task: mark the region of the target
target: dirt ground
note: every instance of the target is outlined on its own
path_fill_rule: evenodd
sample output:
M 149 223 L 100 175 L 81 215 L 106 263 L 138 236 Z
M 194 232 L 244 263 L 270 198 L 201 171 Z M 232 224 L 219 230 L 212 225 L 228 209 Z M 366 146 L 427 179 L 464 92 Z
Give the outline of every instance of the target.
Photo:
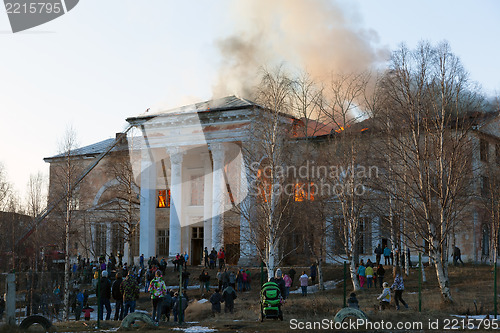
M 422 311 L 418 312 L 418 269 L 412 268 L 409 276 L 404 278 L 405 290 L 403 296 L 410 308 L 398 311 L 393 307 L 384 311 L 378 311 L 376 298 L 381 292 L 380 288 L 363 289 L 357 293 L 360 309 L 366 313 L 370 321 L 378 323 L 387 322 L 423 323 L 423 328 L 416 331 L 444 331 L 446 323 L 453 324 L 452 320 L 462 320 L 450 315 L 467 315 L 469 319 L 476 315 L 485 315 L 493 312 L 493 272 L 491 266 L 477 266 L 467 265 L 463 267 L 450 267 L 450 284 L 454 303 L 450 305 L 442 304 L 434 269 L 427 266 L 426 271 L 427 280 L 422 287 Z M 238 292 L 238 297 L 235 302 L 235 313 L 212 316 L 210 303 L 198 303 L 204 296 L 199 289 L 187 291 L 191 302 L 186 311 L 186 324 L 180 326 L 176 323 L 163 323 L 157 328 L 151 330 L 141 326 L 140 331 L 169 332 L 175 327 L 186 328 L 197 326 L 214 329 L 218 332 L 287 332 L 292 331 L 293 322 L 330 321 L 343 306 L 343 266 L 327 266 L 324 270 L 324 281 L 339 281 L 336 288 L 316 293 L 309 293 L 307 297 L 302 297 L 300 293 L 290 295 L 283 307 L 284 321 L 268 319 L 261 323 L 259 319 L 259 298 L 260 268 L 252 268 L 252 291 Z M 101 329 L 96 329 L 96 322 L 81 322 L 55 323 L 55 331 L 66 332 L 113 331 L 118 328 L 120 322 L 108 321 L 101 322 Z M 152 311 L 148 294 L 142 293 L 137 305 L 138 310 Z M 196 285 L 202 268 L 190 267 L 190 285 Z M 167 285 L 178 284 L 178 274 L 168 270 L 165 278 Z M 297 272 L 293 286 L 298 286 L 298 277 L 303 269 L 309 273 L 308 269 L 294 267 Z M 211 287 L 215 286 L 215 271 L 209 271 L 211 278 Z M 438 330 L 429 329 L 430 321 L 439 323 Z M 352 291 L 352 285 L 349 278 L 346 289 L 348 296 Z M 376 331 L 412 331 L 408 329 L 398 330 L 394 329 L 379 329 Z M 386 272 L 386 280 L 392 284 L 392 275 Z M 475 322 L 475 332 L 483 331 L 476 325 L 480 322 Z M 305 329 L 301 331 L 314 331 L 314 329 Z M 196 332 L 205 332 L 201 328 Z M 365 328 L 366 332 L 374 330 Z M 289 268 L 283 268 L 284 273 Z

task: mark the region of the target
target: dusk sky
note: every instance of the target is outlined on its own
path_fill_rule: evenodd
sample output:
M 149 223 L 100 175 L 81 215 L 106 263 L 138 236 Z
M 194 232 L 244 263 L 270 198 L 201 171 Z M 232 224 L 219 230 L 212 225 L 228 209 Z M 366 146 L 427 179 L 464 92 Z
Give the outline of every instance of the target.
M 42 158 L 55 155 L 67 127 L 73 126 L 81 147 L 112 137 L 126 127 L 126 118 L 143 112 L 148 108 L 168 108 L 209 99 L 218 94 L 241 94 L 238 80 L 247 80 L 255 71 L 236 68 L 228 55 L 227 41 L 234 37 L 257 42 L 252 59 L 245 59 L 247 52 L 240 53 L 237 58 L 255 65 L 270 65 L 284 61 L 294 67 L 314 71 L 331 58 L 334 64 L 328 71 L 343 66 L 346 58 L 351 58 L 360 66 L 384 66 L 386 58 L 402 41 L 414 48 L 421 39 L 435 43 L 446 39 L 455 53 L 460 57 L 472 80 L 477 81 L 489 96 L 500 95 L 500 45 L 497 40 L 500 35 L 500 2 L 495 0 L 485 1 L 444 1 L 349 0 L 337 1 L 305 0 L 277 1 L 270 5 L 263 1 L 250 1 L 82 0 L 72 11 L 50 22 L 23 32 L 12 34 L 5 10 L 0 10 L 0 74 L 0 104 L 2 115 L 0 137 L 0 161 L 6 168 L 7 176 L 20 196 L 24 197 L 29 175 L 40 170 L 48 175 L 48 166 Z

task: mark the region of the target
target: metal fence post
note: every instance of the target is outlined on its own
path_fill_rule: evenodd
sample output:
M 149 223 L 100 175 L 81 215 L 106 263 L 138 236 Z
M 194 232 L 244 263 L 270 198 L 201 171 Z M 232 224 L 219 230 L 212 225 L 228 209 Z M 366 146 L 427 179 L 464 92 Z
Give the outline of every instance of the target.
M 497 256 L 495 256 L 494 267 L 494 310 L 495 320 L 497 317 L 497 313 L 498 315 L 497 308 L 497 260 Z
M 98 269 L 98 273 L 97 290 L 97 303 L 98 309 L 97 328 L 100 328 L 100 317 L 102 314 L 103 309 L 101 306 L 101 271 L 102 270 Z
M 419 253 L 419 275 L 418 294 L 418 308 L 420 313 L 421 311 L 422 299 L 421 295 L 422 287 L 422 268 L 423 270 L 422 263 L 422 255 L 423 254 Z
M 182 303 L 182 280 L 182 264 L 179 264 L 179 290 L 178 299 L 179 307 L 178 312 L 179 318 L 178 323 L 181 324 L 183 323 Z
M 347 291 L 346 287 L 347 283 L 347 263 L 348 262 L 344 261 L 344 276 L 343 293 L 343 307 L 347 307 L 346 296 L 347 298 Z

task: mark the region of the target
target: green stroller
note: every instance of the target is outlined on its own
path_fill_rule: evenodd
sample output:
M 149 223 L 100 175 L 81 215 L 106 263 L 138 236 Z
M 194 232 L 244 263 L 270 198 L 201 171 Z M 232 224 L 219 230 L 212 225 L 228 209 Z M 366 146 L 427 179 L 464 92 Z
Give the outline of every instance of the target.
M 281 308 L 281 293 L 280 289 L 276 283 L 272 282 L 267 282 L 262 286 L 261 293 L 261 303 L 260 320 L 262 321 L 266 318 L 270 318 L 279 319 L 283 322 L 283 314 Z

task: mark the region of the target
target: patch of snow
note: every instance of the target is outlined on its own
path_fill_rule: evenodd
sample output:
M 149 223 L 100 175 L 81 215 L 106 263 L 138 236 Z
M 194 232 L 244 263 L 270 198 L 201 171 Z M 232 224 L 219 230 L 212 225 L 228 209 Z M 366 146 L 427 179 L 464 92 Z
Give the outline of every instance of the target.
M 450 315 L 452 316 L 460 318 L 477 319 L 485 319 L 487 315 L 468 315 L 470 316 L 462 315 Z M 494 319 L 494 315 L 490 315 L 489 317 L 490 319 Z M 499 318 L 500 316 L 500 315 L 498 316 Z
M 201 299 L 197 301 L 199 302 L 198 303 L 202 304 L 208 302 L 208 300 L 206 299 Z
M 201 288 L 200 285 L 189 285 L 187 289 L 190 290 L 197 290 Z M 177 290 L 179 289 L 179 285 L 176 285 L 172 286 L 166 286 L 167 289 Z
M 324 286 L 325 290 L 329 290 L 334 289 L 336 288 L 337 284 L 341 283 L 344 280 L 332 281 L 326 281 L 324 282 Z M 315 293 L 319 291 L 320 291 L 317 283 L 316 285 L 308 286 L 307 291 L 307 293 Z M 301 294 L 302 292 L 302 290 L 300 286 L 298 289 L 291 291 L 290 290 L 290 294 Z
M 215 331 L 217 330 L 206 327 L 200 326 L 190 326 L 192 327 L 184 328 L 173 328 L 173 330 L 183 331 L 186 333 L 202 333 L 217 332 Z

